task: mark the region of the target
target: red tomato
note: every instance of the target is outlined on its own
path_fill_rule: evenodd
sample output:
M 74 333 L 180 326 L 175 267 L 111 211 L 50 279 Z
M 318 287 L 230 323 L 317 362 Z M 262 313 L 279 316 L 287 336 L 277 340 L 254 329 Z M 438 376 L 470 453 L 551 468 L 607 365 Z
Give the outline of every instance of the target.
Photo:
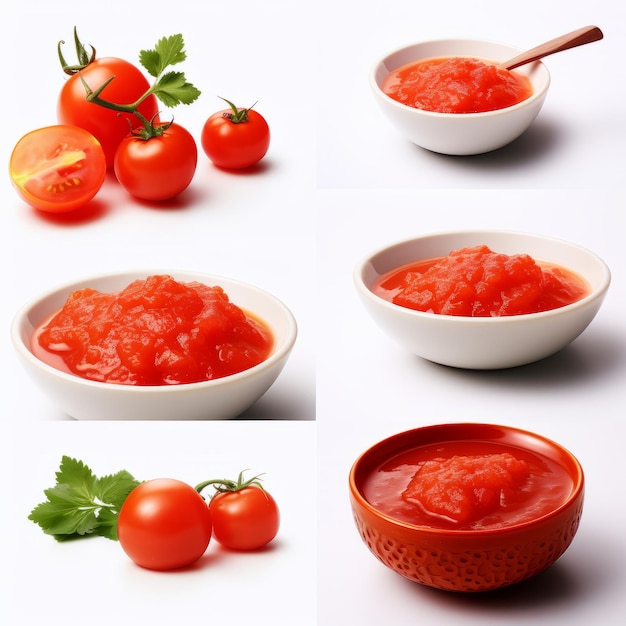
M 252 166 L 264 157 L 269 147 L 270 139 L 270 131 L 266 120 L 258 113 L 252 109 L 237 108 L 233 106 L 229 109 L 217 112 L 208 118 L 203 127 L 201 138 L 201 143 L 204 151 L 209 158 L 216 166 L 227 169 L 242 169 Z
M 106 159 L 101 146 L 95 137 L 81 128 L 73 126 L 58 125 L 41 128 L 28 133 L 18 141 L 11 155 L 9 166 L 11 178 L 18 193 L 25 202 L 38 209 L 49 212 L 58 213 L 68 212 L 83 206 L 92 199 L 102 186 L 106 175 Z
M 119 182 L 129 193 L 138 198 L 150 201 L 159 201 L 173 198 L 187 188 L 193 178 L 197 163 L 197 146 L 191 134 L 181 126 L 172 123 L 160 136 L 144 139 L 137 136 L 127 136 L 119 146 L 114 159 L 114 171 Z
M 143 567 L 155 570 L 169 570 L 187 566 L 197 561 L 205 552 L 210 541 L 212 529 L 211 516 L 208 506 L 204 500 L 192 486 L 180 481 L 166 478 L 152 480 L 142 483 L 129 494 L 119 512 L 117 527 L 120 544 L 126 553 L 134 562 Z
M 96 137 L 101 144 L 105 153 L 108 168 L 113 167 L 114 157 L 117 146 L 128 133 L 131 127 L 137 126 L 137 117 L 131 114 L 122 114 L 87 101 L 85 87 L 81 80 L 81 76 L 90 88 L 95 91 L 111 78 L 115 77 L 102 92 L 101 96 L 110 102 L 118 104 L 131 104 L 138 100 L 150 87 L 149 82 L 139 69 L 123 59 L 106 57 L 94 61 L 68 79 L 63 86 L 58 99 L 57 116 L 60 123 L 78 126 L 88 131 Z M 151 94 L 137 109 L 150 121 L 158 112 L 158 104 L 155 96 Z
M 256 486 L 252 485 L 236 491 L 217 492 L 212 498 L 209 505 L 213 523 L 213 535 L 216 541 L 225 547 L 236 550 L 253 550 L 263 547 L 275 537 L 279 529 L 280 517 L 278 506 L 272 496 L 266 491 Z

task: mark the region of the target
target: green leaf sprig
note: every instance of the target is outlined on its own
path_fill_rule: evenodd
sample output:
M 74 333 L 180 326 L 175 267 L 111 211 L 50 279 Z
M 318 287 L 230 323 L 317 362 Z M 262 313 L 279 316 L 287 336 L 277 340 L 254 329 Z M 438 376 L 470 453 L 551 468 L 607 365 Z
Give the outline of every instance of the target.
M 54 487 L 44 490 L 47 500 L 37 505 L 31 512 L 28 518 L 40 526 L 46 534 L 51 535 L 59 541 L 91 536 L 100 536 L 117 541 L 117 520 L 120 509 L 128 494 L 141 483 L 125 470 L 99 478 L 83 462 L 63 455 L 56 477 L 56 483 Z
M 154 94 L 165 106 L 172 108 L 180 104 L 190 104 L 197 100 L 201 93 L 194 85 L 188 82 L 184 73 L 176 71 L 166 71 L 170 66 L 179 64 L 187 58 L 182 34 L 176 34 L 171 36 L 161 38 L 153 49 L 141 51 L 139 57 L 141 64 L 155 80 L 146 92 L 134 103 L 126 104 L 113 103 L 102 98 L 101 94 L 107 86 L 116 76 L 109 78 L 105 83 L 94 90 L 89 86 L 81 75 L 81 79 L 86 91 L 86 99 L 90 102 L 106 108 L 120 112 L 134 114 L 140 121 L 143 127 L 137 134 L 144 139 L 159 136 L 172 124 L 154 124 L 154 120 L 147 120 L 138 109 L 143 100 Z

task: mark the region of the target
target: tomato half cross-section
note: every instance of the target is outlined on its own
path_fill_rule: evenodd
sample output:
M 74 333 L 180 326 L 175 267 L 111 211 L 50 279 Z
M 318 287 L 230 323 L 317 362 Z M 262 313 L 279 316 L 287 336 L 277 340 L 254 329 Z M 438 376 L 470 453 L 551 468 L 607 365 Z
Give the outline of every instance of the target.
M 181 481 L 167 478 L 160 478 L 143 482 L 129 494 L 119 512 L 117 528 L 119 541 L 126 554 L 136 563 L 145 568 L 155 570 L 169 570 L 181 568 L 195 563 L 205 552 L 211 539 L 212 531 L 211 514 L 205 501 L 193 487 Z
M 63 213 L 75 210 L 87 204 L 101 188 L 105 179 L 107 169 L 104 151 L 96 138 L 84 129 L 69 125 L 56 125 L 38 129 L 26 134 L 18 141 L 11 154 L 9 166 L 11 178 L 15 188 L 24 201 L 35 208 L 46 212 Z

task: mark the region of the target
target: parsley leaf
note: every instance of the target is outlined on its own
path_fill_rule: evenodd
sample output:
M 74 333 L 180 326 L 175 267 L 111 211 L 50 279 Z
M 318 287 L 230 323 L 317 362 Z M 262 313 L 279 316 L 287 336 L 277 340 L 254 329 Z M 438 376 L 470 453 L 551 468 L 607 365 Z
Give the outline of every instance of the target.
M 162 37 L 152 50 L 141 50 L 139 57 L 140 62 L 150 75 L 156 79 L 149 91 L 154 94 L 166 107 L 173 107 L 179 104 L 189 104 L 195 101 L 202 93 L 195 86 L 188 82 L 183 72 L 169 72 L 164 74 L 165 70 L 171 66 L 183 62 L 187 57 L 184 47 L 184 41 L 181 33 L 167 37 Z
M 194 87 L 191 83 L 187 82 L 184 73 L 176 72 L 169 72 L 160 77 L 158 81 L 153 86 L 152 91 L 162 103 L 169 107 L 173 107 L 179 104 L 189 104 L 196 100 L 200 95 L 200 91 Z
M 167 37 L 164 37 L 159 40 L 153 50 L 144 50 L 140 51 L 140 61 L 144 68 L 154 77 L 158 77 L 168 66 L 183 62 L 186 58 L 186 54 L 182 34 L 178 34 Z
M 99 478 L 83 462 L 63 455 L 56 477 L 56 483 L 54 487 L 44 490 L 47 500 L 37 505 L 31 512 L 28 518 L 40 526 L 46 534 L 54 536 L 59 541 L 95 535 L 117 540 L 117 516 L 124 501 L 128 495 L 139 483 L 131 474 L 124 470 L 117 473 Z

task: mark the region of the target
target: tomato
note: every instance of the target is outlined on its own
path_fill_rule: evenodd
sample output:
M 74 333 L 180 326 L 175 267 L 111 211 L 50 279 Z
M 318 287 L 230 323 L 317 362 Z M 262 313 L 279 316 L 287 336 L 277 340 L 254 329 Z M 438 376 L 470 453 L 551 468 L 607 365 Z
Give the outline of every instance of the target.
M 147 92 L 150 87 L 148 80 L 137 67 L 122 59 L 111 57 L 105 57 L 91 62 L 78 72 L 72 75 L 64 84 L 59 95 L 57 107 L 57 118 L 60 123 L 78 126 L 88 131 L 96 137 L 101 144 L 105 154 L 108 169 L 113 167 L 115 151 L 123 138 L 127 136 L 131 127 L 137 126 L 137 118 L 132 114 L 122 114 L 87 101 L 86 97 L 87 93 L 81 77 L 94 92 L 108 80 L 114 77 L 102 92 L 101 96 L 111 102 L 122 104 L 132 104 Z M 137 108 L 146 119 L 151 120 L 158 112 L 157 98 L 151 95 Z
M 225 491 L 216 493 L 212 498 L 209 505 L 213 523 L 213 536 L 222 546 L 235 550 L 252 550 L 260 548 L 272 541 L 278 532 L 280 521 L 279 509 L 273 497 L 265 490 L 255 485 L 251 485 L 236 491 Z
M 117 528 L 119 542 L 126 553 L 134 562 L 143 567 L 155 570 L 169 570 L 187 566 L 197 561 L 205 552 L 209 544 L 212 531 L 211 514 L 205 501 L 193 487 L 181 481 L 165 478 L 143 482 L 129 494 L 119 512 Z
M 151 201 L 159 201 L 173 198 L 187 188 L 193 178 L 197 163 L 197 146 L 191 134 L 180 125 L 173 124 L 163 126 L 162 135 L 146 139 L 130 134 L 120 143 L 114 159 L 114 171 L 119 182 L 129 193 L 138 198 Z
M 262 159 L 268 151 L 270 140 L 270 130 L 265 118 L 251 108 L 247 109 L 237 108 L 229 102 L 231 109 L 220 111 L 210 116 L 202 127 L 201 142 L 204 151 L 208 157 L 216 166 L 226 169 L 242 169 L 250 167 Z
M 14 187 L 25 202 L 40 210 L 55 213 L 69 212 L 85 205 L 93 198 L 102 186 L 106 175 L 106 159 L 101 146 L 95 137 L 83 129 L 73 126 L 57 125 L 42 128 L 32 131 L 21 138 L 17 143 L 10 157 L 9 168 Z

